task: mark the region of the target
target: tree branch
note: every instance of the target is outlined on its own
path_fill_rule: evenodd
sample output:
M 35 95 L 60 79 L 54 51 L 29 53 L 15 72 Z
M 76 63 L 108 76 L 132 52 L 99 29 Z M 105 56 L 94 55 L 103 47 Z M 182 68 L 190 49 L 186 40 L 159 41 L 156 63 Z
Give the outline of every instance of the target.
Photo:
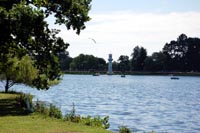
M 9 88 L 13 86 L 15 83 L 16 82 L 13 81 L 9 82 L 8 88 L 9 86 Z

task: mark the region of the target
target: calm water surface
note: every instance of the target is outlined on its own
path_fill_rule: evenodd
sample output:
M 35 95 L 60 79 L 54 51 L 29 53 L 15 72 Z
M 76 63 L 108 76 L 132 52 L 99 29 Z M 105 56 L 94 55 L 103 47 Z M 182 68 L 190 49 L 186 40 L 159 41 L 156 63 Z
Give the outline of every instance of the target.
M 144 131 L 148 132 L 152 130 L 157 132 L 182 133 L 195 133 L 200 132 L 200 77 L 180 77 L 180 80 L 171 80 L 169 76 L 126 76 L 126 78 L 122 78 L 118 75 L 109 76 L 105 75 L 97 76 L 97 77 L 89 75 L 64 75 L 63 80 L 59 85 L 53 87 L 47 91 L 40 91 L 22 86 L 14 86 L 14 89 L 35 95 L 35 100 L 39 99 L 40 100 L 50 102 L 60 107 L 63 113 L 69 113 L 72 108 L 72 104 L 74 102 L 77 114 L 97 116 L 97 115 L 104 116 L 110 116 L 110 126 L 109 130 L 118 131 L 118 126 L 123 125 L 128 126 L 133 131 L 141 132 Z

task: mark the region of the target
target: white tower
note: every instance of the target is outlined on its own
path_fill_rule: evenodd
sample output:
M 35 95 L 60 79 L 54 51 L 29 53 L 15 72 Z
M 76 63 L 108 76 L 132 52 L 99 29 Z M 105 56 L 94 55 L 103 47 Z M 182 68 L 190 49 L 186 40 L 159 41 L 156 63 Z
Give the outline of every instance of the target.
M 110 76 L 113 72 L 112 71 L 112 63 L 113 59 L 112 58 L 112 54 L 109 54 L 108 62 L 109 60 L 108 67 L 108 73 Z

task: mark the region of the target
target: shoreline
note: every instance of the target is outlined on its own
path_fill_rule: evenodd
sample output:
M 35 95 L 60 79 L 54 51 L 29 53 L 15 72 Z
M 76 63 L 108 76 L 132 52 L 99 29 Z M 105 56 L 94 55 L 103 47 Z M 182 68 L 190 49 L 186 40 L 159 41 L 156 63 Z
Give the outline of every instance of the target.
M 155 76 L 153 75 L 158 76 L 173 76 L 171 75 L 178 76 L 200 76 L 200 72 L 144 72 L 138 71 L 135 71 L 131 72 L 126 72 L 122 74 L 129 75 L 150 75 Z M 66 71 L 62 73 L 67 74 L 82 75 L 92 75 L 96 72 L 84 71 Z M 123 72 L 115 71 L 114 71 L 112 75 L 121 75 L 122 73 Z M 107 75 L 107 72 L 105 71 L 99 71 L 98 73 L 101 75 Z

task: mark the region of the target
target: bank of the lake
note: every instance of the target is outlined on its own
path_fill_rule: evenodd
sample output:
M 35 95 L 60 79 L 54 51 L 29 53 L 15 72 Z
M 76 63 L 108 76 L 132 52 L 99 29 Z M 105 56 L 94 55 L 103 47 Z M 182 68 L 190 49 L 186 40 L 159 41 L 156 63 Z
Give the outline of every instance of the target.
M 19 95 L 17 94 L 10 94 L 0 93 L 0 133 L 8 133 L 12 132 L 17 133 L 59 133 L 63 132 L 68 133 L 110 133 L 112 132 L 99 128 L 86 126 L 81 124 L 69 122 L 53 118 L 48 117 L 38 113 L 32 113 L 28 114 L 24 113 L 23 109 L 19 108 L 15 103 L 15 98 Z
M 175 72 L 177 71 L 165 72 L 161 71 L 157 72 L 141 71 L 128 71 L 123 74 L 130 75 L 156 75 L 160 76 L 158 75 L 163 76 L 173 75 L 180 76 L 200 76 L 200 72 Z M 66 71 L 63 73 L 68 74 L 83 75 L 92 75 L 96 72 L 84 71 Z M 119 71 L 115 71 L 114 70 L 113 75 L 119 75 L 123 73 Z M 108 73 L 105 71 L 96 71 L 99 73 L 103 75 L 105 75 Z
M 200 117 L 199 113 L 200 107 L 200 99 L 199 95 L 200 89 L 200 77 L 196 76 L 178 76 L 180 80 L 172 80 L 171 76 L 131 75 L 126 75 L 125 79 L 118 75 L 114 75 L 110 76 L 106 75 L 95 76 L 89 75 L 67 75 L 63 75 L 63 79 L 60 84 L 52 87 L 46 91 L 42 90 L 38 91 L 37 89 L 21 85 L 15 85 L 12 89 L 19 92 L 30 93 L 35 96 L 34 100 L 46 101 L 46 102 L 55 104 L 65 115 L 71 112 L 73 102 L 75 104 L 76 112 L 82 116 L 100 116 L 102 117 L 109 116 L 110 130 L 114 132 L 119 131 L 119 126 L 124 125 L 129 127 L 131 131 L 144 132 L 150 132 L 153 130 L 156 132 L 177 132 L 175 133 L 192 132 L 196 133 L 200 131 Z

